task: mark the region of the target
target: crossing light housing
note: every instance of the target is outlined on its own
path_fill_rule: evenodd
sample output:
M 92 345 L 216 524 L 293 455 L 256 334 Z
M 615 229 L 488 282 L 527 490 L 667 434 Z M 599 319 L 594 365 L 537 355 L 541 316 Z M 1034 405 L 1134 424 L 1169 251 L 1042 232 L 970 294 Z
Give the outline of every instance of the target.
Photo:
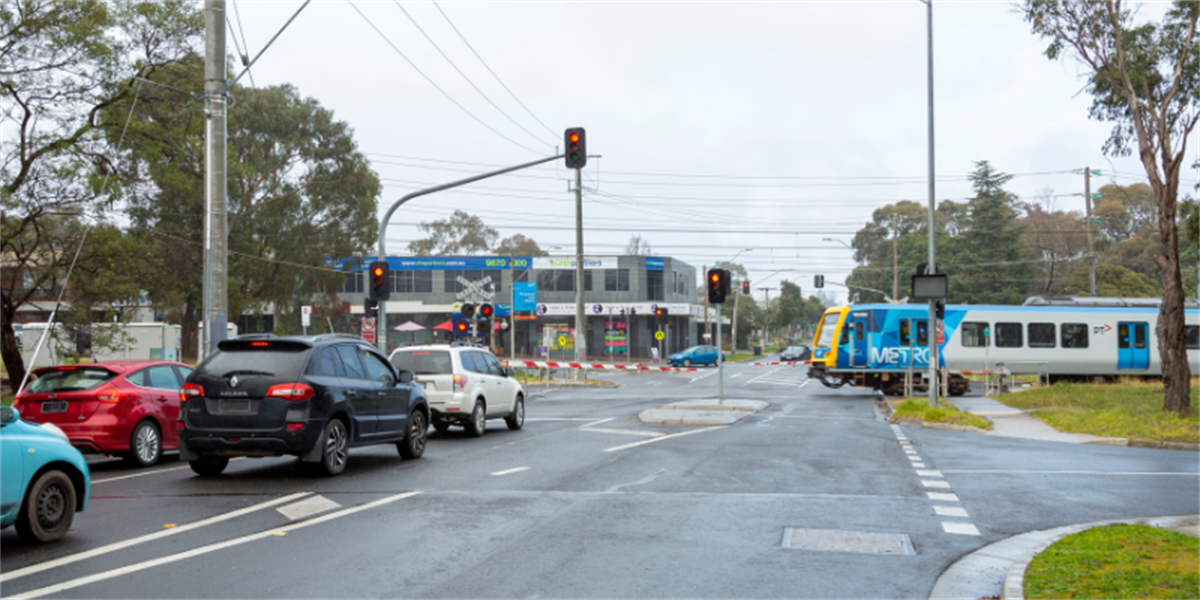
M 579 169 L 584 167 L 587 161 L 586 148 L 586 135 L 584 127 L 570 128 L 565 131 L 564 137 L 565 159 L 566 167 L 572 169 Z
M 709 304 L 722 304 L 725 302 L 730 290 L 730 273 L 727 269 L 714 268 L 708 270 L 707 277 L 707 296 Z
M 476 312 L 476 306 L 472 303 L 465 303 L 461 305 L 460 314 L 465 318 L 470 318 L 474 316 Z
M 663 323 L 668 321 L 669 314 L 669 310 L 664 307 L 657 307 L 655 310 L 655 317 L 658 322 Z
M 743 283 L 742 281 L 742 294 L 745 295 L 750 295 L 750 284 L 748 281 L 744 281 Z
M 368 270 L 369 282 L 369 298 L 376 301 L 387 300 L 390 296 L 389 273 L 389 267 L 387 261 L 376 261 L 371 263 Z
M 818 288 L 823 288 L 824 284 L 824 275 L 814 275 L 814 287 L 820 289 Z
M 491 318 L 494 314 L 494 308 L 492 304 L 488 303 L 482 303 L 478 308 L 478 313 L 481 318 Z

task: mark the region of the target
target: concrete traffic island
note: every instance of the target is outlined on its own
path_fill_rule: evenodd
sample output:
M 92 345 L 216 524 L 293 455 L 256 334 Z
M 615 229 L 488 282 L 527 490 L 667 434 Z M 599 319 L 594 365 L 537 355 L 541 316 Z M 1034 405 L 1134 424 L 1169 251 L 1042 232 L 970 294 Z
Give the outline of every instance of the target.
M 666 405 L 656 409 L 648 409 L 638 414 L 640 420 L 647 423 L 709 426 L 730 425 L 769 406 L 768 402 L 762 401 L 727 399 L 722 402 L 714 398 L 682 401 Z

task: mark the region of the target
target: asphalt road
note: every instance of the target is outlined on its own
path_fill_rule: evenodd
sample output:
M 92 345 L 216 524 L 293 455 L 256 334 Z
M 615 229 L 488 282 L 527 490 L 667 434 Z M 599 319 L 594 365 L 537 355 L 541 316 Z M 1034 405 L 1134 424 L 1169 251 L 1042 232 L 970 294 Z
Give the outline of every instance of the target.
M 292 458 L 235 460 L 220 478 L 202 479 L 173 459 L 148 470 L 134 470 L 113 459 L 93 462 L 93 500 L 64 541 L 50 546 L 25 547 L 10 528 L 0 534 L 3 596 L 82 598 L 705 597 L 926 597 L 941 572 L 962 555 L 1017 533 L 1095 520 L 1200 513 L 1200 476 L 1195 452 L 1043 442 L 891 425 L 881 420 L 874 395 L 858 390 L 829 390 L 804 378 L 805 367 L 726 365 L 725 397 L 769 401 L 770 407 L 732 426 L 715 428 L 645 424 L 636 413 L 677 400 L 716 396 L 717 369 L 665 374 L 612 374 L 616 388 L 533 388 L 525 429 L 515 432 L 492 420 L 484 438 L 468 438 L 456 428 L 441 437 L 433 433 L 424 459 L 402 461 L 393 446 L 354 450 L 346 474 L 333 479 L 299 476 Z

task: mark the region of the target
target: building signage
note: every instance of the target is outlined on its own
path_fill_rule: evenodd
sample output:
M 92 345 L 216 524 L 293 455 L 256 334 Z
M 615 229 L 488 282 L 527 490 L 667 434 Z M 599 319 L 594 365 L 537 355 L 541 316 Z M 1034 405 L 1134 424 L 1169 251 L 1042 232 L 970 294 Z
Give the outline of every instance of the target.
M 537 282 L 517 282 L 513 284 L 513 291 L 515 303 L 515 310 L 520 311 L 534 311 L 537 307 Z
M 665 259 L 660 257 L 645 257 L 645 266 L 646 270 L 665 270 Z
M 388 266 L 392 270 L 476 270 L 510 269 L 510 257 L 387 257 Z M 333 267 L 343 270 L 366 270 L 372 260 L 368 259 L 342 259 L 335 261 L 328 261 Z M 533 263 L 533 259 L 529 257 L 511 257 L 511 268 L 519 270 L 529 269 Z
M 532 268 L 537 269 L 574 269 L 576 265 L 574 257 L 536 257 L 532 259 Z M 584 257 L 584 269 L 614 269 L 618 268 L 618 257 Z

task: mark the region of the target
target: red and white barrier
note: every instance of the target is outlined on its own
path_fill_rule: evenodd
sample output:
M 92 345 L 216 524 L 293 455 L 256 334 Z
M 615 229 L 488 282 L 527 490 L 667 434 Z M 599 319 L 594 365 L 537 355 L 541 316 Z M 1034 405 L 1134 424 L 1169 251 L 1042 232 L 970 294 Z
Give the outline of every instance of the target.
M 581 369 L 604 370 L 636 370 L 679 371 L 696 371 L 696 368 L 667 367 L 659 366 L 650 366 L 631 364 L 610 364 L 588 363 L 560 362 L 540 361 L 515 361 L 524 367 L 533 368 L 564 368 Z
M 751 364 L 755 366 L 768 366 L 789 365 L 793 366 L 800 365 L 809 365 L 811 361 L 778 361 L 774 362 L 756 362 Z

